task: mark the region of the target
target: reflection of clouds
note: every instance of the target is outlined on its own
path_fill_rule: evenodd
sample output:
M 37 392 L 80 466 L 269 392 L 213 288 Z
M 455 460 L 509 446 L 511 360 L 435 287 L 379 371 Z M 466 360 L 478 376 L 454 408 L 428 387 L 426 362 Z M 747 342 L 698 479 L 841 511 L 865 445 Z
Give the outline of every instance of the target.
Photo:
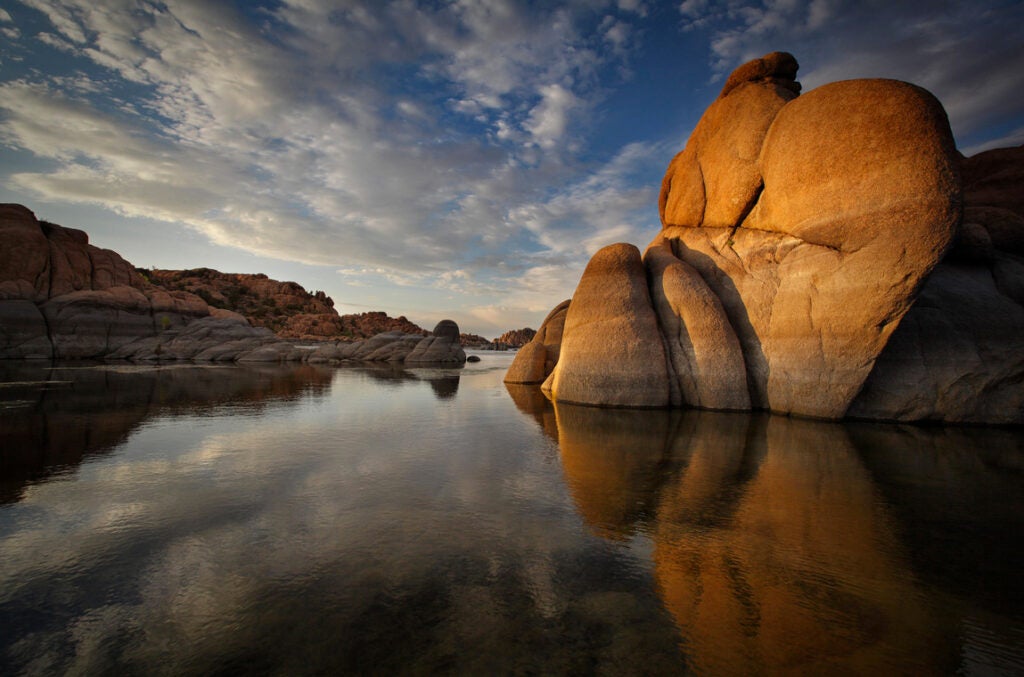
M 24 667 L 32 656 L 51 656 L 45 670 L 102 672 L 117 664 L 182 673 L 202 673 L 231 668 L 226 657 L 284 672 L 366 669 L 430 671 L 445 666 L 486 671 L 556 665 L 569 672 L 580 648 L 629 673 L 622 642 L 641 642 L 663 673 L 679 661 L 674 630 L 658 610 L 649 583 L 629 573 L 640 566 L 628 548 L 607 546 L 581 529 L 559 475 L 548 458 L 531 450 L 548 446 L 532 424 L 513 415 L 499 385 L 503 370 L 487 369 L 462 375 L 482 394 L 451 407 L 420 382 L 384 389 L 356 370 L 337 370 L 329 397 L 281 403 L 240 419 L 225 409 L 198 419 L 183 415 L 140 426 L 113 454 L 80 466 L 72 481 L 39 484 L 0 514 L 0 614 L 15 607 L 60 609 L 68 619 L 22 637 L 12 661 Z M 628 629 L 601 602 L 605 593 L 632 600 Z M 190 429 L 183 448 L 171 447 L 177 430 Z M 579 577 L 595 576 L 595 586 L 581 585 Z
M 947 563 L 975 545 L 966 529 L 990 520 L 1010 534 L 1019 532 L 1023 488 L 1013 483 L 1021 456 L 1002 436 L 949 436 L 892 426 L 848 426 L 739 414 L 615 411 L 552 404 L 527 390 L 501 387 L 502 369 L 462 369 L 458 398 L 443 402 L 420 380 L 385 386 L 355 368 L 332 371 L 329 392 L 237 408 L 233 398 L 191 414 L 176 408 L 136 425 L 125 443 L 83 464 L 66 477 L 29 486 L 20 501 L 0 508 L 0 624 L 22 628 L 0 640 L 0 671 L 66 672 L 157 671 L 187 674 L 253 670 L 263 672 L 414 672 L 679 673 L 681 634 L 689 668 L 905 670 L 1014 665 L 1020 584 L 992 570 L 1016 556 L 1009 544 L 976 577 L 1005 586 L 1003 606 L 955 582 L 960 564 L 922 566 L 913 532 L 946 529 Z M 983 508 L 976 522 L 961 515 L 971 500 Z M 971 444 L 1004 448 L 1004 452 L 980 453 Z

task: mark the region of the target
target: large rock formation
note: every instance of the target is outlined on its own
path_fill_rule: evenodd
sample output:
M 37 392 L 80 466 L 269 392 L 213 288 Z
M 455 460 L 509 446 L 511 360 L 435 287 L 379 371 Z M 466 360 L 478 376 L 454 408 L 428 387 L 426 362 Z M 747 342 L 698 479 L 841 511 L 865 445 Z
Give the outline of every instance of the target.
M 921 88 L 893 80 L 854 80 L 830 84 L 801 95 L 793 56 L 775 52 L 736 69 L 696 127 L 686 147 L 670 162 L 659 199 L 663 227 L 640 260 L 617 244 L 598 252 L 585 272 L 567 313 L 558 364 L 540 373 L 536 347 L 526 346 L 507 376 L 510 382 L 544 381 L 543 389 L 555 400 L 606 406 L 689 406 L 717 409 L 759 409 L 832 419 L 848 416 L 889 419 L 1024 423 L 1024 169 L 1022 149 L 991 151 L 965 161 L 956 151 L 945 113 L 936 98 Z
M 453 364 L 464 364 L 466 357 L 459 344 L 459 327 L 449 319 L 439 323 L 431 336 L 399 317 L 413 332 L 387 331 L 366 341 L 321 343 L 307 347 L 282 339 L 267 327 L 252 326 L 242 314 L 209 305 L 199 296 L 183 289 L 168 290 L 154 284 L 115 252 L 89 245 L 87 233 L 38 220 L 31 211 L 20 205 L 0 204 L 0 359 L 105 359 L 143 361 L 190 360 L 208 362 L 336 362 L 345 360 Z M 227 276 L 203 268 L 186 279 L 200 278 L 212 282 L 204 292 L 216 301 L 217 286 L 213 282 L 229 279 L 233 291 L 263 285 L 263 297 L 305 300 L 311 310 L 331 309 L 326 296 L 311 296 L 295 283 L 280 283 L 262 276 Z
M 117 253 L 90 245 L 85 232 L 37 220 L 31 211 L 20 205 L 0 205 L 0 319 L 0 358 L 93 358 L 113 353 L 140 336 L 157 334 L 210 315 L 210 308 L 199 298 L 185 292 L 168 292 L 150 285 Z

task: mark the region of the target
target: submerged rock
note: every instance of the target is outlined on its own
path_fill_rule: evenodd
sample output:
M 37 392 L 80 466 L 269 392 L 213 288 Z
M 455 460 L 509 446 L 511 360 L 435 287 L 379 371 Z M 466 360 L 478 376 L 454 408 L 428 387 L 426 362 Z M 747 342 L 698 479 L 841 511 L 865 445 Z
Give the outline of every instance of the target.
M 541 344 L 524 346 L 505 379 L 512 384 L 546 379 L 544 389 L 554 400 L 605 406 L 688 406 L 717 409 L 759 409 L 832 419 L 853 416 L 884 419 L 1024 423 L 1024 285 L 1024 154 L 1020 148 L 993 151 L 965 160 L 956 152 L 944 109 L 930 93 L 911 84 L 889 80 L 854 80 L 830 84 L 801 95 L 793 56 L 775 52 L 737 69 L 696 127 L 685 149 L 672 159 L 663 182 L 659 205 L 664 226 L 639 261 L 618 244 L 596 253 L 569 306 L 556 365 L 541 367 Z

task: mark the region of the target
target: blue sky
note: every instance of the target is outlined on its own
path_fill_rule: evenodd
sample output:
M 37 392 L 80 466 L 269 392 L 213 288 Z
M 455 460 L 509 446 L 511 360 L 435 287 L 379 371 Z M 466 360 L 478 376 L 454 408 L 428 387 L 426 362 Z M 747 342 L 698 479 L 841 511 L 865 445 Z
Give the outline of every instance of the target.
M 571 295 L 589 256 L 603 245 L 624 240 L 642 247 L 658 233 L 657 194 L 663 172 L 733 67 L 769 51 L 788 50 L 798 58 L 804 91 L 837 79 L 890 76 L 931 89 L 946 107 L 958 145 L 965 154 L 1024 141 L 1024 3 L 824 0 L 732 1 L 568 0 L 561 2 L 494 0 L 288 0 L 261 3 L 202 0 L 7 0 L 0 8 L 0 200 L 24 203 L 42 218 L 87 230 L 94 244 L 116 250 L 138 267 L 211 267 L 227 272 L 260 272 L 329 293 L 342 313 L 381 309 L 428 327 L 448 316 L 464 330 L 492 337 L 507 329 L 537 325 L 551 307 Z

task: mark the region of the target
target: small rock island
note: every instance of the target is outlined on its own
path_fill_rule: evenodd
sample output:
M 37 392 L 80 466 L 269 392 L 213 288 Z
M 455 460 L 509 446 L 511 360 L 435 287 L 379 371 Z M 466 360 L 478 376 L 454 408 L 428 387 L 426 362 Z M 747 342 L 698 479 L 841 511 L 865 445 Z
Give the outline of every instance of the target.
M 643 254 L 632 244 L 613 244 L 594 254 L 571 299 L 556 307 L 507 371 L 507 383 L 536 383 L 554 401 L 609 407 L 693 407 L 722 410 L 763 410 L 818 418 L 1022 424 L 1024 416 L 1024 146 L 987 151 L 966 159 L 956 150 L 945 111 L 937 99 L 920 87 L 894 80 L 866 79 L 835 82 L 800 95 L 795 57 L 777 51 L 736 68 L 666 171 L 659 202 L 662 228 Z

